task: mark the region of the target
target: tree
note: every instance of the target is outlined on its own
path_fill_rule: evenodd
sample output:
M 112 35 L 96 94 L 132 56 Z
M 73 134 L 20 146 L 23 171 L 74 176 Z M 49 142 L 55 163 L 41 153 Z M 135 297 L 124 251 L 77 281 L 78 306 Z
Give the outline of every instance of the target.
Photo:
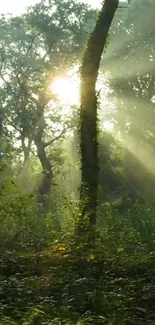
M 0 29 L 1 39 L 0 53 L 1 59 L 0 73 L 1 83 L 1 98 L 2 106 L 8 126 L 13 129 L 14 137 L 14 141 L 20 143 L 21 152 L 24 157 L 22 166 L 24 170 L 27 168 L 32 151 L 32 147 L 34 147 L 42 167 L 42 180 L 38 190 L 44 203 L 44 198 L 49 194 L 54 177 L 53 166 L 52 162 L 48 155 L 49 147 L 53 145 L 58 139 L 62 139 L 69 124 L 68 118 L 62 115 L 62 107 L 54 94 L 50 88 L 53 79 L 63 73 L 77 62 L 80 54 L 81 48 L 84 43 L 88 33 L 91 29 L 91 23 L 94 18 L 95 12 L 87 9 L 89 8 L 83 4 L 76 4 L 72 1 L 52 1 L 47 4 L 43 1 L 30 8 L 26 14 L 20 17 L 14 17 L 6 18 L 2 16 Z
M 97 117 L 98 97 L 96 91 L 96 84 L 102 53 L 105 48 L 109 30 L 115 13 L 118 7 L 119 0 L 105 0 L 105 1 L 100 12 L 94 29 L 90 37 L 85 51 L 81 68 L 81 97 L 80 120 L 80 136 L 81 158 L 81 169 L 82 175 L 80 192 L 81 212 L 82 217 L 80 219 L 78 229 L 80 234 L 84 225 L 83 223 L 86 216 L 88 219 L 88 223 L 91 228 L 96 224 L 96 215 L 98 191 L 98 175 L 99 171 L 98 156 L 98 134 Z

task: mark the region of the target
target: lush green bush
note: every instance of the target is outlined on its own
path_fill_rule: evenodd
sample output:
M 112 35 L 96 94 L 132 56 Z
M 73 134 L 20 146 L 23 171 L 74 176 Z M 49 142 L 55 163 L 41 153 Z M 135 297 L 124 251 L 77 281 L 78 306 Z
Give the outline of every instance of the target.
M 0 259 L 0 318 L 2 324 L 11 324 L 11 319 L 20 324 L 34 324 L 81 323 L 92 324 L 95 318 L 95 323 L 111 325 L 137 324 L 141 325 L 145 319 L 145 324 L 152 324 L 155 319 L 154 307 L 155 291 L 155 265 L 154 236 L 155 232 L 154 217 L 154 206 L 137 202 L 133 205 L 131 205 L 125 217 L 119 216 L 116 206 L 104 205 L 100 208 L 98 222 L 99 227 L 97 240 L 94 249 L 89 249 L 85 250 L 81 248 L 81 253 L 75 251 L 73 255 L 68 247 L 72 247 L 71 243 L 66 246 L 66 241 L 65 237 L 55 242 L 55 251 L 54 244 L 47 242 L 48 249 L 40 251 L 39 254 L 33 253 L 33 249 L 36 245 L 34 241 L 32 246 L 27 244 L 21 246 L 21 251 L 19 248 L 19 242 L 14 250 L 4 250 Z M 38 317 L 36 322 L 35 317 Z

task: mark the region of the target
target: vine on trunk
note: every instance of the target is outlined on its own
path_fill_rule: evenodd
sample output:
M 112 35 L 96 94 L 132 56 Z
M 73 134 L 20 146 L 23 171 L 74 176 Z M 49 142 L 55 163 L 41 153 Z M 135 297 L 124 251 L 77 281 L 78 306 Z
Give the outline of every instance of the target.
M 99 171 L 98 152 L 98 125 L 97 120 L 98 97 L 96 91 L 96 85 L 100 63 L 101 57 L 103 52 L 106 47 L 107 39 L 109 30 L 120 0 L 105 0 L 92 33 L 88 41 L 87 46 L 85 51 L 81 68 L 81 96 L 80 119 L 80 138 L 81 160 L 81 170 L 82 174 L 81 178 L 80 199 L 81 210 L 80 217 L 78 224 L 78 232 L 80 235 L 88 229 L 92 230 L 96 224 L 97 203 L 98 195 L 98 175 Z

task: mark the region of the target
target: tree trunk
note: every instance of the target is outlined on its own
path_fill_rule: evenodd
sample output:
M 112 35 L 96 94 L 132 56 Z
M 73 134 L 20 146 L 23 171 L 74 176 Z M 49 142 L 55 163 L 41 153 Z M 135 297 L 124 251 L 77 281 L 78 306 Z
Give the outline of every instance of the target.
M 23 164 L 23 169 L 25 173 L 25 171 L 27 172 L 29 168 L 30 155 L 31 147 L 32 142 L 30 138 L 28 138 L 28 143 L 26 146 L 25 142 L 25 139 L 22 135 L 21 140 L 21 144 L 24 157 Z
M 38 123 L 35 138 L 35 143 L 37 150 L 37 154 L 42 166 L 43 170 L 43 177 L 41 181 L 41 183 L 38 190 L 39 191 L 40 201 L 45 209 L 47 208 L 47 199 L 50 192 L 53 175 L 52 167 L 46 153 L 45 148 L 46 146 L 43 140 L 43 138 L 44 130 L 46 126 L 44 118 L 44 108 L 45 104 L 43 98 L 41 101 L 42 104 L 38 105 Z
M 19 184 L 23 187 L 23 183 L 24 185 L 24 190 L 31 190 L 30 185 L 29 173 L 30 159 L 31 146 L 32 142 L 30 138 L 28 138 L 28 139 L 24 137 L 24 135 L 21 135 L 21 144 L 23 155 L 24 157 L 22 167 L 21 165 L 18 171 L 18 180 Z M 26 139 L 27 139 L 28 143 L 26 145 Z
M 96 221 L 97 200 L 98 192 L 98 175 L 99 171 L 98 154 L 98 140 L 97 117 L 97 109 L 98 103 L 96 91 L 96 84 L 101 57 L 106 45 L 107 36 L 116 10 L 118 6 L 119 0 L 105 0 L 94 29 L 88 41 L 87 47 L 85 51 L 81 71 L 81 98 L 80 121 L 80 136 L 81 158 L 81 166 L 82 176 L 80 193 L 81 211 L 81 217 L 78 224 L 79 234 L 84 228 L 84 221 L 87 216 L 87 224 L 89 228 L 94 228 Z
M 35 143 L 37 148 L 37 154 L 42 166 L 43 170 L 43 177 L 41 183 L 39 187 L 39 191 L 40 195 L 46 199 L 47 195 L 50 193 L 51 185 L 53 177 L 53 175 L 52 168 L 45 151 L 44 144 L 42 141 Z

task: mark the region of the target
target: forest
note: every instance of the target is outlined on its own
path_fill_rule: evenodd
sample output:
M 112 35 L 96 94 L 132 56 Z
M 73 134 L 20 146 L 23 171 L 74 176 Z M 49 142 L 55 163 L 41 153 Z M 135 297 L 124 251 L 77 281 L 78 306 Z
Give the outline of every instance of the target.
M 154 32 L 155 0 L 102 0 L 101 8 L 95 9 L 81 1 L 71 0 L 39 0 L 36 4 L 29 7 L 22 15 L 0 14 L 0 226 L 0 325 L 155 325 L 155 120 L 155 43 Z

